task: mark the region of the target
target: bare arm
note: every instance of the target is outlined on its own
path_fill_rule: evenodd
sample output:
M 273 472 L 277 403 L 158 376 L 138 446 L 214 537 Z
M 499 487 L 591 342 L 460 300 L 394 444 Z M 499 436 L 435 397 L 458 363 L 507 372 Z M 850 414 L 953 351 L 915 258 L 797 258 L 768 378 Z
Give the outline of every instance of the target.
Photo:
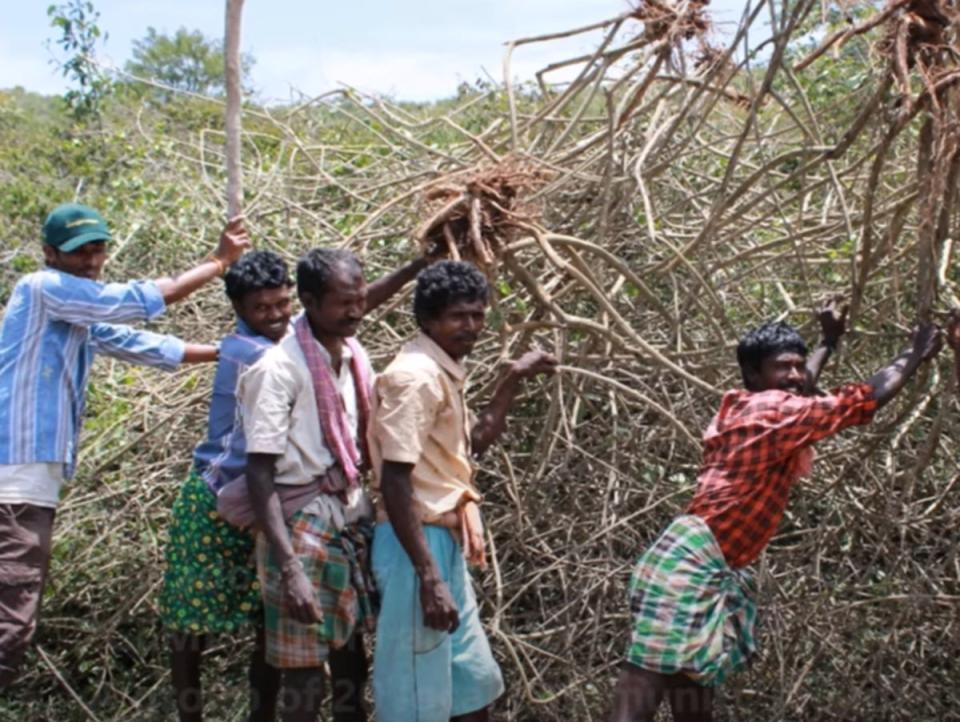
M 837 304 L 840 299 L 834 298 L 818 311 L 817 315 L 821 328 L 821 343 L 809 356 L 806 364 L 807 376 L 807 392 L 814 391 L 823 368 L 838 345 L 841 338 L 846 332 L 846 321 L 849 308 L 846 304 L 838 311 Z
M 497 384 L 493 396 L 488 404 L 478 416 L 477 422 L 471 432 L 471 448 L 474 456 L 479 457 L 490 447 L 503 432 L 506 426 L 506 418 L 524 379 L 540 374 L 551 374 L 556 372 L 557 360 L 553 356 L 542 351 L 533 351 L 527 353 L 518 360 L 510 363 Z
M 182 363 L 209 363 L 218 361 L 218 347 L 210 345 L 200 344 L 186 344 Z
M 456 606 L 430 552 L 416 508 L 416 503 L 412 492 L 411 475 L 414 464 L 384 461 L 381 476 L 381 492 L 389 520 L 400 543 L 406 552 L 420 581 L 420 596 L 426 627 L 453 632 L 460 624 Z
M 397 270 L 374 281 L 367 286 L 367 296 L 365 312 L 369 313 L 387 301 L 417 275 L 422 269 L 426 268 L 429 262 L 425 257 L 419 257 Z
M 941 330 L 934 324 L 925 324 L 914 332 L 911 347 L 903 352 L 887 366 L 879 371 L 866 382 L 873 388 L 873 397 L 877 402 L 878 408 L 883 406 L 895 396 L 923 363 L 935 357 L 942 347 Z
M 265 536 L 272 552 L 281 570 L 286 604 L 292 617 L 303 624 L 322 621 L 322 613 L 315 600 L 312 587 L 299 560 L 295 556 L 283 516 L 281 504 L 274 485 L 276 455 L 270 454 L 250 453 L 247 457 L 246 479 L 258 527 Z
M 213 254 L 212 258 L 203 261 L 195 267 L 176 276 L 159 278 L 154 280 L 166 304 L 171 304 L 183 299 L 214 278 L 220 275 L 241 256 L 244 251 L 250 247 L 250 242 L 243 225 L 243 219 L 239 217 L 230 220 L 221 234 L 217 250 Z

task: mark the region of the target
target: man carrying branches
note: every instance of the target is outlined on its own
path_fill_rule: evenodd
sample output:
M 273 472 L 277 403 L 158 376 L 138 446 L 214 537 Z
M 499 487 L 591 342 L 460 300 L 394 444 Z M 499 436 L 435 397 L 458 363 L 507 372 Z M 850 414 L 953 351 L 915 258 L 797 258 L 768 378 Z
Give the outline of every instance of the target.
M 382 599 L 374 664 L 374 691 L 378 720 L 385 722 L 485 722 L 490 705 L 503 691 L 502 679 L 484 632 L 466 563 L 485 567 L 483 530 L 478 503 L 482 500 L 474 485 L 475 461 L 504 432 L 507 414 L 525 378 L 556 372 L 557 359 L 541 351 L 532 351 L 509 364 L 486 408 L 474 419 L 466 407 L 464 358 L 471 352 L 484 327 L 489 291 L 486 279 L 472 264 L 445 260 L 418 275 L 413 308 L 420 330 L 377 379 L 369 438 L 377 503 L 377 527 L 374 539 L 373 570 Z
M 632 635 L 617 686 L 612 722 L 650 722 L 665 695 L 678 722 L 704 722 L 712 719 L 714 688 L 754 654 L 755 588 L 748 566 L 758 557 L 775 532 L 785 508 L 791 485 L 811 470 L 814 443 L 853 425 L 868 424 L 877 409 L 892 399 L 922 364 L 937 355 L 941 346 L 940 328 L 930 323 L 914 331 L 911 347 L 864 383 L 846 385 L 825 395 L 814 389 L 821 370 L 845 330 L 846 309 L 838 313 L 833 302 L 819 314 L 824 341 L 809 357 L 803 340 L 793 328 L 779 321 L 750 330 L 740 341 L 736 354 L 746 389 L 728 391 L 704 436 L 704 457 L 695 494 L 685 514 L 675 519 L 638 561 L 630 583 L 630 606 L 633 617 Z
M 230 220 L 220 237 L 218 248 L 211 257 L 178 276 L 123 283 L 99 283 L 111 235 L 103 218 L 94 209 L 78 204 L 64 204 L 52 210 L 43 227 L 45 269 L 23 276 L 13 289 L 0 332 L 0 689 L 13 681 L 23 655 L 35 631 L 49 563 L 52 526 L 62 483 L 74 473 L 88 374 L 95 353 L 170 370 L 182 363 L 209 362 L 216 360 L 216 347 L 187 344 L 174 337 L 136 330 L 121 323 L 154 319 L 170 304 L 183 299 L 231 266 L 250 245 L 240 219 Z

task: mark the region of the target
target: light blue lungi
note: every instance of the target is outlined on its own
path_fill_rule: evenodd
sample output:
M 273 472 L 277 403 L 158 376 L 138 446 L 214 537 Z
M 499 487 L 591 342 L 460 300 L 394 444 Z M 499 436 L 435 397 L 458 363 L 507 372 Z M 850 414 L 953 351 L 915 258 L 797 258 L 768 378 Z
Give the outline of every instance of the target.
M 432 555 L 458 609 L 460 624 L 453 634 L 424 627 L 419 594 L 419 582 L 410 560 L 389 523 L 379 523 L 374 534 L 372 566 L 381 599 L 374 660 L 373 683 L 378 722 L 448 722 L 451 717 L 465 714 L 487 707 L 504 691 L 502 677 L 481 624 L 471 581 L 461 549 L 446 528 L 424 525 L 424 533 Z

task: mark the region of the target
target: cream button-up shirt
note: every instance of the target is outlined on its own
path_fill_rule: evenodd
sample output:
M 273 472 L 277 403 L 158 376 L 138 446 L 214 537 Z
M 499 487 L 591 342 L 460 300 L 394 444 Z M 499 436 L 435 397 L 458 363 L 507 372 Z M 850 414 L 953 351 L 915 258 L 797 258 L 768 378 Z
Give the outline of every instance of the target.
M 436 522 L 441 515 L 455 509 L 467 500 L 479 501 L 481 497 L 474 486 L 474 467 L 470 452 L 471 417 L 465 403 L 465 368 L 450 357 L 429 337 L 421 332 L 407 344 L 375 381 L 368 435 L 369 448 L 373 470 L 372 482 L 379 520 L 387 518 L 379 492 L 383 460 L 414 464 L 411 479 L 413 494 L 420 507 L 420 519 L 426 523 Z
M 305 484 L 322 475 L 335 463 L 335 459 L 325 443 L 311 375 L 295 334 L 289 334 L 275 346 L 269 348 L 258 361 L 241 375 L 237 392 L 243 423 L 247 453 L 277 454 L 275 483 L 286 485 Z M 358 407 L 351 365 L 352 354 L 348 347 L 344 346 L 339 374 L 334 374 L 334 380 L 345 407 L 349 426 L 356 440 L 358 424 Z M 320 350 L 329 362 L 329 355 L 325 348 L 314 340 Z M 369 359 L 364 355 L 362 362 L 370 369 Z

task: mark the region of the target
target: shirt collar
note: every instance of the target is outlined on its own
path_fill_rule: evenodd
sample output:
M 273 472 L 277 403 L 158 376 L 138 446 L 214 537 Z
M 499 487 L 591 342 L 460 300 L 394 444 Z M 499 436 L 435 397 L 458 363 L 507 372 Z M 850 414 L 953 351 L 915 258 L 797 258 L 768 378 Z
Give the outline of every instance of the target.
M 244 321 L 239 317 L 237 317 L 236 330 L 237 334 L 241 336 L 254 337 L 261 335 L 256 332 Z
M 412 347 L 422 352 L 435 361 L 451 376 L 457 381 L 461 383 L 465 381 L 467 374 L 465 367 L 460 363 L 451 358 L 437 343 L 421 330 L 415 337 L 411 343 Z

